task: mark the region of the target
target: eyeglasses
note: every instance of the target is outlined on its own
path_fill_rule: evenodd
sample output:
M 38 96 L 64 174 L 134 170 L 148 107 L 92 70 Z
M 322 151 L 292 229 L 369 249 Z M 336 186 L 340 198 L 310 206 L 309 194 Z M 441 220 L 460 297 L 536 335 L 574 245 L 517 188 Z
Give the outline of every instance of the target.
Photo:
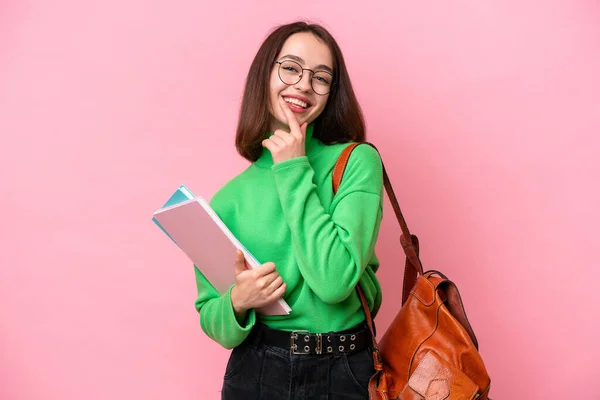
M 278 69 L 278 74 L 281 81 L 287 85 L 295 85 L 302 79 L 304 71 L 309 71 L 312 73 L 311 86 L 314 92 L 319 95 L 325 95 L 329 93 L 333 84 L 333 78 L 332 74 L 326 71 L 314 71 L 310 69 L 303 68 L 299 63 L 289 60 L 285 60 L 283 61 L 277 61 L 274 63 L 279 64 Z

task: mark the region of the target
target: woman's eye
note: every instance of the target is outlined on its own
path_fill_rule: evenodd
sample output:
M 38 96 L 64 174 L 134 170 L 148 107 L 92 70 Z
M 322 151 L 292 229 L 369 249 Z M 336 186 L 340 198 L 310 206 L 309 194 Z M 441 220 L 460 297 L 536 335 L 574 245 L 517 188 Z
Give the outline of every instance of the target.
M 321 83 L 329 84 L 329 80 L 326 78 L 322 76 L 315 76 L 314 78 L 318 80 Z
M 289 66 L 284 66 L 283 69 L 290 72 L 296 72 L 296 73 L 298 72 L 296 68 Z

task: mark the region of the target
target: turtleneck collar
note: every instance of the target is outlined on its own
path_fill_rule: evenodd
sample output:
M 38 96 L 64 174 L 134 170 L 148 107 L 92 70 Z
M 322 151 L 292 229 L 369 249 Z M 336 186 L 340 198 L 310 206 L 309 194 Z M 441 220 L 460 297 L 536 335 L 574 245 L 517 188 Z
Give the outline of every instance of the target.
M 314 122 L 307 126 L 306 132 L 305 145 L 305 151 L 307 157 L 311 157 L 321 146 L 320 140 L 313 138 Z M 268 167 L 273 165 L 273 161 L 272 156 L 269 150 L 264 147 L 260 156 L 255 163 L 255 164 Z M 268 132 L 266 135 L 267 138 L 273 135 L 273 132 Z

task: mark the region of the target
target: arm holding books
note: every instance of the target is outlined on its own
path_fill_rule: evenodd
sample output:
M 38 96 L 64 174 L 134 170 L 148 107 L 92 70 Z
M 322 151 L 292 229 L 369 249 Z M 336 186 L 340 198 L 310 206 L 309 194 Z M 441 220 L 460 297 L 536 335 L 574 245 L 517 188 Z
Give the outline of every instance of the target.
M 198 296 L 195 303 L 195 308 L 200 314 L 200 324 L 206 334 L 226 348 L 235 347 L 246 338 L 255 322 L 256 312 L 266 315 L 287 315 L 291 310 L 282 297 L 286 288 L 273 263 L 260 264 L 245 248 L 223 222 L 217 212 L 201 196 L 195 197 L 187 187 L 181 185 L 162 208 L 154 212 L 153 220 L 190 259 L 194 265 Z M 235 261 L 232 266 L 227 260 Z
M 235 266 L 236 282 L 222 296 L 195 266 L 194 268 L 198 295 L 195 306 L 200 315 L 200 324 L 204 332 L 212 339 L 228 349 L 235 347 L 241 343 L 246 338 L 256 321 L 256 313 L 255 309 L 274 302 L 281 298 L 285 292 L 286 286 L 277 272 L 273 263 L 266 263 L 255 269 L 248 268 L 242 252 L 238 250 L 235 256 Z
M 242 251 L 237 250 L 235 265 L 236 282 L 231 291 L 231 300 L 234 311 L 239 321 L 243 320 L 248 310 L 261 307 L 276 301 L 284 295 L 286 289 L 286 285 L 277 271 L 274 263 L 268 262 L 255 269 L 251 269 L 246 265 Z
M 195 302 L 195 307 L 199 314 L 201 328 L 207 336 L 225 348 L 230 349 L 235 347 L 244 341 L 250 332 L 256 321 L 256 314 L 255 310 L 248 310 L 243 318 L 238 319 L 234 311 L 231 299 L 231 294 L 234 284 L 225 293 L 221 295 L 204 276 L 196 266 L 194 266 L 196 284 L 197 288 L 198 296 Z

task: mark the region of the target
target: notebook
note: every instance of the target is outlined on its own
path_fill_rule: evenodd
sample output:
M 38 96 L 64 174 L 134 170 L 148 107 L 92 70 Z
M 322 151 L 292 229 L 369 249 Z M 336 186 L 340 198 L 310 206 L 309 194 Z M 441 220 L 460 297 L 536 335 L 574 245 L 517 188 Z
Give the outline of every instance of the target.
M 185 185 L 181 185 L 173 194 L 167 201 L 162 208 L 174 205 L 187 200 L 193 199 L 195 196 Z M 162 226 L 154 216 L 152 220 L 167 236 L 173 240 L 169 234 Z
M 206 200 L 200 196 L 194 196 L 191 191 L 182 185 L 162 208 L 155 211 L 153 215 L 153 220 L 189 258 L 221 295 L 225 293 L 235 281 L 235 275 L 233 265 L 236 249 L 241 249 L 250 267 L 257 269 L 261 264 L 243 245 L 231 232 L 214 211 Z M 288 304 L 281 298 L 277 301 L 255 311 L 264 315 L 288 315 L 291 310 Z

